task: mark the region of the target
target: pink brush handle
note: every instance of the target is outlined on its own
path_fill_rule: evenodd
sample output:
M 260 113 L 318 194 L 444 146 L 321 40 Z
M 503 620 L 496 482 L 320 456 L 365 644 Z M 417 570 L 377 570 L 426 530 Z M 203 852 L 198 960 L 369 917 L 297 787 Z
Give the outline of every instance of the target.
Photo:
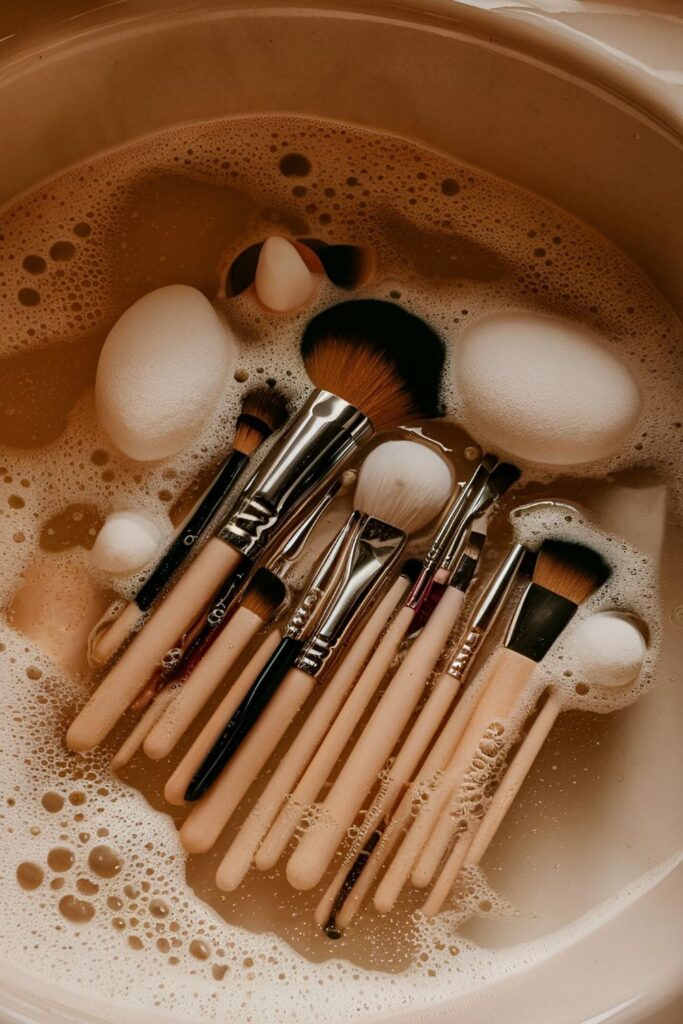
M 80 751 L 90 750 L 103 740 L 146 683 L 167 651 L 175 645 L 178 639 L 206 605 L 223 580 L 237 568 L 242 559 L 240 553 L 217 538 L 212 538 L 190 565 L 128 646 L 71 725 L 66 736 L 67 745 L 73 750 Z
M 181 805 L 185 803 L 185 794 L 194 776 L 251 686 L 274 652 L 282 638 L 279 629 L 273 629 L 260 645 L 236 680 L 232 684 L 227 693 L 166 783 L 164 794 L 166 800 L 173 805 Z
M 456 588 L 449 587 L 392 679 L 322 805 L 322 814 L 303 837 L 288 862 L 287 875 L 289 881 L 296 889 L 310 889 L 320 881 L 336 850 L 356 817 L 364 799 L 375 783 L 379 772 L 388 758 L 422 695 L 427 679 L 443 650 L 464 602 L 464 594 Z
M 190 726 L 232 667 L 239 656 L 263 625 L 263 619 L 248 609 L 240 607 L 177 690 L 177 695 L 148 735 L 144 743 L 144 753 L 153 760 L 158 760 L 168 755 Z
M 280 807 L 306 766 L 343 700 L 362 668 L 397 603 L 407 591 L 408 580 L 401 575 L 380 602 L 333 676 L 325 683 L 323 692 L 271 777 L 268 784 L 239 831 L 224 861 L 224 879 L 229 888 L 236 888 L 246 875 L 262 840 L 279 811 Z

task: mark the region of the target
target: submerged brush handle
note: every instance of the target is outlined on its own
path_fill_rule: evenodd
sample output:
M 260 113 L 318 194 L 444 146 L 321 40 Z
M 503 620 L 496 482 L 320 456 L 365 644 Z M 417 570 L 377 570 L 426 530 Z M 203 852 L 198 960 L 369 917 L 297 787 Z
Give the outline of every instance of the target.
M 195 509 L 155 568 L 151 575 L 138 591 L 134 601 L 142 612 L 149 610 L 160 594 L 192 552 L 197 543 L 206 533 L 211 524 L 223 509 L 227 497 L 237 478 L 249 461 L 248 455 L 235 450 L 231 454 Z
M 365 414 L 339 397 L 325 390 L 316 390 L 311 394 L 302 408 L 293 419 L 277 445 L 272 448 L 246 485 L 244 491 L 219 531 L 220 538 L 253 559 L 265 546 L 286 515 L 292 511 L 313 487 L 332 478 L 338 469 L 373 432 L 373 426 Z
M 226 888 L 233 889 L 239 885 L 247 873 L 256 855 L 256 866 L 262 869 L 272 867 L 282 851 L 271 849 L 266 842 L 259 847 L 291 789 L 296 783 L 336 714 L 346 694 L 356 679 L 397 603 L 406 592 L 408 581 L 405 576 L 400 576 L 372 613 L 371 617 L 326 685 L 322 694 L 301 726 L 287 751 L 273 773 L 266 787 L 236 836 L 225 858 L 223 871 Z M 262 852 L 266 863 L 261 858 Z
M 196 617 L 198 610 L 205 607 L 227 576 L 238 568 L 242 560 L 241 553 L 213 537 L 203 548 L 174 586 L 151 614 L 142 630 L 136 634 L 70 727 L 65 741 L 71 749 L 79 751 L 89 750 L 102 741 L 154 672 L 160 660 Z
M 430 798 L 420 809 L 376 893 L 375 906 L 382 912 L 389 911 L 423 852 L 425 857 L 416 877 L 419 884 L 428 874 L 430 879 L 446 849 L 451 836 L 450 829 L 444 839 L 444 829 L 439 826 L 438 837 L 433 836 L 442 812 L 455 791 L 459 789 L 475 758 L 495 758 L 511 739 L 509 724 L 526 694 L 530 678 L 536 666 L 530 659 L 506 648 L 499 648 L 482 670 L 484 681 L 482 694 L 448 765 L 430 793 Z
M 450 586 L 422 632 L 413 644 L 392 679 L 322 804 L 322 814 L 305 834 L 290 859 L 287 868 L 287 878 L 296 889 L 310 889 L 318 883 L 355 818 L 366 796 L 376 783 L 378 775 L 403 731 L 423 692 L 425 684 L 453 628 L 464 602 L 464 593 Z

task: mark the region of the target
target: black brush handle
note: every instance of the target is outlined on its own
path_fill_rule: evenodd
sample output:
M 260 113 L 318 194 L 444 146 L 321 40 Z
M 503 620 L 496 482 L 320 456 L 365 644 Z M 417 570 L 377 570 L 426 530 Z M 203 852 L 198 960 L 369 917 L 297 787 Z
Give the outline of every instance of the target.
M 195 509 L 153 571 L 136 595 L 135 602 L 140 610 L 144 612 L 149 609 L 191 553 L 196 544 L 204 534 L 238 477 L 249 460 L 248 456 L 238 451 L 233 451 Z
M 194 776 L 185 794 L 185 799 L 190 802 L 198 800 L 210 787 L 222 771 L 243 740 L 248 734 L 291 667 L 303 644 L 303 640 L 284 637 L 252 685 Z

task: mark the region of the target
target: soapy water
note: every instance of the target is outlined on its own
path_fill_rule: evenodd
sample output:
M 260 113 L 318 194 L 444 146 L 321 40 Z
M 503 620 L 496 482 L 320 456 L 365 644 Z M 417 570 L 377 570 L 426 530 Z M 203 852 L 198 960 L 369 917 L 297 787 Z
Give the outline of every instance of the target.
M 348 295 L 323 279 L 312 305 L 283 318 L 258 308 L 250 291 L 228 300 L 221 285 L 227 269 L 239 252 L 272 232 L 372 248 L 378 268 L 361 295 L 395 301 L 424 318 L 448 341 L 444 420 L 417 428 L 449 450 L 461 480 L 481 449 L 457 422 L 462 403 L 452 357 L 461 333 L 481 318 L 517 312 L 559 316 L 600 335 L 603 344 L 623 361 L 640 386 L 644 407 L 636 430 L 619 452 L 598 462 L 561 472 L 524 463 L 523 489 L 507 499 L 493 526 L 484 564 L 490 570 L 513 534 L 535 548 L 547 533 L 595 545 L 615 569 L 612 578 L 583 608 L 535 675 L 528 711 L 546 685 L 560 686 L 564 707 L 602 713 L 634 702 L 654 681 L 662 636 L 657 535 L 664 522 L 652 522 L 647 550 L 604 512 L 610 487 L 667 483 L 677 508 L 675 468 L 682 430 L 677 411 L 681 365 L 675 362 L 681 327 L 650 285 L 626 259 L 587 227 L 524 192 L 405 142 L 338 125 L 283 118 L 260 118 L 184 128 L 144 141 L 70 172 L 17 203 L 2 216 L 3 377 L 0 415 L 3 563 L 0 602 L 10 605 L 35 552 L 46 549 L 44 526 L 77 502 L 98 520 L 125 507 L 147 515 L 169 539 L 184 490 L 228 447 L 244 390 L 257 382 L 276 382 L 296 407 L 309 389 L 298 351 L 301 329 L 313 312 Z M 475 875 L 463 904 L 427 925 L 412 913 L 421 903 L 408 895 L 391 922 L 365 915 L 359 932 L 332 949 L 313 931 L 311 905 L 267 875 L 233 896 L 212 893 L 212 857 L 190 859 L 188 884 L 173 821 L 108 772 L 109 748 L 83 758 L 65 753 L 62 734 L 89 687 L 3 621 L 0 631 L 5 794 L 1 871 L 18 893 L 6 909 L 5 954 L 66 985 L 172 1012 L 225 1018 L 227 1003 L 239 1019 L 309 1020 L 329 1010 L 330 990 L 338 1019 L 385 1009 L 423 1005 L 527 964 L 568 939 L 565 932 L 508 952 L 482 950 L 458 933 L 464 916 L 509 913 L 505 897 Z M 155 287 L 180 281 L 203 289 L 235 333 L 240 347 L 235 379 L 192 444 L 176 459 L 137 464 L 118 453 L 96 423 L 92 390 L 97 353 L 112 322 L 136 298 Z M 642 674 L 630 687 L 610 692 L 577 679 L 565 656 L 575 626 L 590 613 L 613 607 L 632 612 L 648 624 L 649 645 Z M 105 606 L 112 590 L 130 597 L 143 577 L 114 578 L 92 565 L 90 528 L 48 558 L 95 585 Z M 125 775 L 154 804 L 169 768 L 146 765 Z M 121 867 L 108 878 L 93 868 L 93 849 L 109 846 Z M 48 858 L 56 847 L 73 852 L 73 866 L 55 872 Z M 570 504 L 547 503 L 515 514 L 513 506 L 541 498 Z

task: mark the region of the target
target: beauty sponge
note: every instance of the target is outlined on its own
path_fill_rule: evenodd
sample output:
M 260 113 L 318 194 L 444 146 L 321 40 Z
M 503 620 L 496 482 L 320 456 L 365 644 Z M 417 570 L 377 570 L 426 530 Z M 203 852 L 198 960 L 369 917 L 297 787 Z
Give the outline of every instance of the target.
M 641 632 L 634 623 L 624 616 L 609 612 L 592 614 L 578 625 L 571 638 L 571 650 L 567 652 L 571 657 L 574 674 L 596 685 L 612 688 L 619 688 L 632 683 L 640 672 L 645 654 L 645 643 Z
M 125 311 L 111 330 L 102 349 L 97 369 L 95 392 L 97 414 L 101 425 L 118 448 L 132 459 L 150 461 L 174 456 L 189 444 L 213 410 L 229 376 L 234 372 L 237 348 L 234 338 L 203 294 L 195 288 L 183 285 L 171 285 L 146 294 Z
M 463 423 L 481 444 L 524 461 L 556 466 L 584 464 L 610 457 L 625 445 L 639 418 L 642 402 L 639 386 L 627 367 L 607 348 L 597 335 L 570 322 L 548 316 L 522 313 L 487 316 L 474 324 L 462 335 L 454 356 L 455 383 L 461 403 Z
M 163 536 L 156 524 L 145 516 L 131 511 L 120 511 L 109 515 L 100 529 L 91 552 L 93 563 L 101 570 L 115 574 L 128 574 L 134 572 L 148 564 L 159 552 Z

